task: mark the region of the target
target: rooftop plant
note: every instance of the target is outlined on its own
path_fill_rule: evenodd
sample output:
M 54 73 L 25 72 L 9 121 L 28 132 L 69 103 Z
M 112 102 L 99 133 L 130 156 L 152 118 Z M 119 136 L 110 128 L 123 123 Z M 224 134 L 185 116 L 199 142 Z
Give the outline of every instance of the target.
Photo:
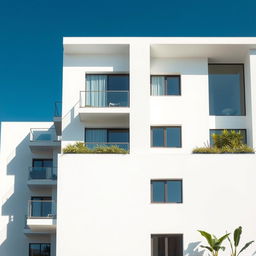
M 233 233 L 233 243 L 229 237 L 228 236 L 229 245 L 230 243 L 231 252 L 231 256 L 237 256 L 253 243 L 254 241 L 247 242 L 240 250 L 238 250 L 238 246 L 239 246 L 240 239 L 242 232 L 242 228 L 241 226 L 237 228 Z
M 213 144 L 213 146 L 197 147 L 193 149 L 193 153 L 254 153 L 253 149 L 247 145 L 243 143 L 243 136 L 240 132 L 224 130 L 221 134 L 212 134 Z
M 107 153 L 118 154 L 125 154 L 129 153 L 129 151 L 114 145 L 110 146 L 107 146 L 99 145 L 92 149 L 88 148 L 83 142 L 75 142 L 77 143 L 67 145 L 63 150 L 63 153 L 67 154 L 70 153 L 90 154 L 96 153 L 109 154 Z
M 207 240 L 208 245 L 206 246 L 201 245 L 201 247 L 208 250 L 212 256 L 217 256 L 219 255 L 219 251 L 222 250 L 224 251 L 225 249 L 224 245 L 223 247 L 222 245 L 223 241 L 228 238 L 229 234 L 226 234 L 224 235 L 220 238 L 218 238 L 214 235 L 208 233 L 204 231 L 198 230 L 203 237 Z

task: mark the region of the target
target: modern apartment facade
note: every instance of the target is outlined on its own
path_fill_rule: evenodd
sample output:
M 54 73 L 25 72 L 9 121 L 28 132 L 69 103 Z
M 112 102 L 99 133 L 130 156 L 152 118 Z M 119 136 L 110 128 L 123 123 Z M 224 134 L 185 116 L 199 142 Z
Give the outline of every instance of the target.
M 240 130 L 249 146 L 256 148 L 256 38 L 64 38 L 62 114 L 54 116 L 54 122 L 44 123 L 2 123 L 1 131 L 0 172 L 0 192 L 2 208 L 0 223 L 0 255 L 7 256 L 39 256 L 99 255 L 124 256 L 128 255 L 177 256 L 204 256 L 199 244 L 203 239 L 197 231 L 199 229 L 220 235 L 233 230 L 240 225 L 244 228 L 243 241 L 249 241 L 256 237 L 254 222 L 256 214 L 255 194 L 256 154 L 191 154 L 195 147 L 211 143 L 210 134 L 219 132 L 224 129 Z M 129 151 L 129 154 L 63 154 L 63 148 L 76 142 L 84 142 L 89 149 L 99 145 L 109 146 L 114 145 Z M 252 255 L 256 248 L 249 248 L 246 255 Z M 227 249 L 222 255 L 230 255 Z

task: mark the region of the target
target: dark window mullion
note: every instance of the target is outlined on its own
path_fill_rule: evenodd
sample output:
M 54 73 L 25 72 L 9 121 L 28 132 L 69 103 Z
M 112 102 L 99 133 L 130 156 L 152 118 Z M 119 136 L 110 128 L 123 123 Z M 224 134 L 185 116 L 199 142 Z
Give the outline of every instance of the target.
M 165 76 L 165 82 L 164 95 L 167 95 L 167 76 Z
M 168 193 L 167 186 L 167 181 L 165 181 L 164 186 L 164 202 L 167 202 L 168 198 L 167 191 Z
M 163 137 L 164 141 L 164 147 L 167 147 L 167 143 L 166 139 L 167 141 L 166 127 L 162 128 L 164 129 L 164 139 Z

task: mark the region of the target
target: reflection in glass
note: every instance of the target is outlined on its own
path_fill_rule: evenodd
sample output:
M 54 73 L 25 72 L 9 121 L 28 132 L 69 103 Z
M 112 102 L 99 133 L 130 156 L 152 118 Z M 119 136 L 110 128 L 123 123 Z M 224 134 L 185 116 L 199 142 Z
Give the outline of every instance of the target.
M 210 115 L 225 116 L 238 116 L 245 115 L 245 98 L 244 79 L 243 66 L 242 64 L 232 65 L 220 64 L 222 65 L 210 64 L 209 67 L 209 97 L 210 111 Z
M 156 181 L 152 182 L 152 201 L 155 202 L 164 202 L 165 200 L 165 182 L 163 181 Z
M 181 203 L 182 201 L 182 185 L 181 181 L 175 180 L 171 180 L 173 181 L 167 181 L 167 202 L 177 203 Z

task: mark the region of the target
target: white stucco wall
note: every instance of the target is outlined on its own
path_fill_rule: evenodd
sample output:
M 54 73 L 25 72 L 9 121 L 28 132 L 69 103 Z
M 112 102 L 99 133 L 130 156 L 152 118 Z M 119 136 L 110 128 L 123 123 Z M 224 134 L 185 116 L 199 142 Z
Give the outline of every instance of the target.
M 52 126 L 52 122 L 3 122 L 1 130 L 1 143 L 0 166 L 0 197 L 1 201 L 0 228 L 0 256 L 14 256 L 18 255 L 23 256 L 27 256 L 29 251 L 29 243 L 37 243 L 52 242 L 52 256 L 55 256 L 55 235 L 41 235 L 30 234 L 29 236 L 24 234 L 25 221 L 25 217 L 28 213 L 28 202 L 31 198 L 31 196 L 52 196 L 56 201 L 56 187 L 53 192 L 51 188 L 35 188 L 31 189 L 27 186 L 28 174 L 28 168 L 32 166 L 32 158 L 52 158 L 53 154 L 50 152 L 44 152 L 32 153 L 29 147 L 29 138 L 30 128 L 48 128 Z
M 256 175 L 254 168 L 256 161 L 255 155 L 193 155 L 189 154 L 175 155 L 166 154 L 158 155 L 154 154 L 140 155 L 95 155 L 72 154 L 59 156 L 59 170 L 58 189 L 62 192 L 58 194 L 58 217 L 57 256 L 64 256 L 73 255 L 80 256 L 92 254 L 96 256 L 107 255 L 117 256 L 122 255 L 150 255 L 150 234 L 184 233 L 184 255 L 194 256 L 203 255 L 195 252 L 198 248 L 191 249 L 201 241 L 205 242 L 196 230 L 200 229 L 208 231 L 219 236 L 233 230 L 241 224 L 244 230 L 241 243 L 254 239 L 256 232 L 253 224 L 256 213 L 256 206 L 253 202 L 255 197 L 256 189 L 255 183 Z M 150 200 L 150 179 L 183 179 L 183 204 L 153 204 Z M 251 256 L 255 249 L 254 245 L 244 255 Z M 228 251 L 221 255 L 229 256 Z

